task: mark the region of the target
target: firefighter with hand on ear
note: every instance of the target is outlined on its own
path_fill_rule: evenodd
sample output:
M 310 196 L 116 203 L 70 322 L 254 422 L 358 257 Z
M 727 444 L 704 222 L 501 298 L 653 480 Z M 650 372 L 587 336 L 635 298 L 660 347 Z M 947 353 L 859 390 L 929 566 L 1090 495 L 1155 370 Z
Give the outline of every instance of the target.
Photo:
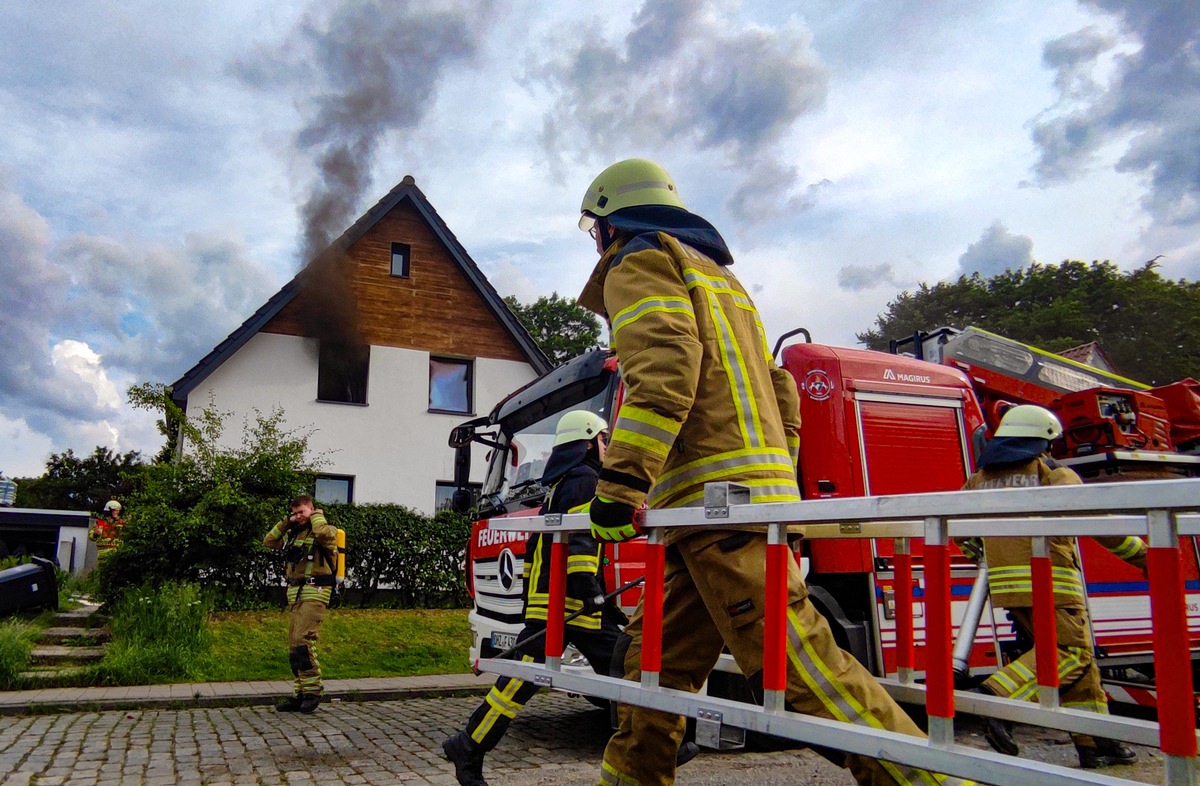
M 1061 706 L 1107 714 L 1107 699 L 1093 655 L 1093 645 L 1075 536 L 1047 537 L 1051 560 L 1058 641 Z M 1057 465 L 1049 456 L 1050 443 L 1064 431 L 1057 417 L 1048 410 L 1031 404 L 1009 408 L 979 459 L 979 469 L 967 482 L 963 489 L 1004 489 L 1059 485 L 1077 485 L 1083 482 L 1073 470 Z M 996 608 L 1005 608 L 1014 627 L 1032 645 L 1033 639 L 1032 588 L 1032 547 L 1029 538 L 988 537 L 983 540 L 991 601 Z M 1030 701 L 1037 700 L 1035 653 L 1032 648 L 988 678 L 978 690 L 992 695 Z M 1136 761 L 1136 752 L 1115 741 L 1073 733 L 1072 737 L 1081 767 L 1091 769 Z M 1140 537 L 1095 537 L 1097 542 L 1119 558 L 1145 571 L 1148 547 Z M 985 737 L 996 751 L 1014 756 L 1020 753 L 1006 722 L 993 718 L 985 718 Z
M 799 401 L 794 379 L 774 363 L 756 307 L 729 267 L 734 260 L 721 235 L 709 222 L 687 210 L 669 173 L 651 161 L 629 158 L 605 169 L 585 192 L 579 225 L 593 236 L 600 258 L 577 302 L 608 319 L 626 390 L 591 508 L 592 532 L 600 540 L 621 541 L 637 535 L 636 515 L 644 501 L 653 509 L 702 505 L 706 481 L 734 481 L 749 487 L 753 502 L 798 501 Z M 762 528 L 716 528 L 668 529 L 663 610 L 661 687 L 697 692 L 726 645 L 752 684 L 761 685 L 766 534 Z M 795 711 L 920 737 L 922 733 L 859 662 L 836 646 L 829 624 L 812 606 L 797 564 L 789 560 L 787 627 L 787 704 Z M 665 786 L 675 781 L 675 754 L 686 729 L 683 716 L 623 704 L 619 709 L 619 727 L 605 750 L 599 782 L 605 786 Z M 962 780 L 863 756 L 833 754 L 862 784 L 963 784 Z M 641 608 L 626 629 L 633 639 L 624 661 L 626 679 L 640 679 Z
M 602 571 L 603 547 L 586 533 L 573 533 L 568 542 L 566 614 L 587 610 L 564 627 L 564 643 L 574 645 L 587 659 L 594 671 L 607 677 L 623 616 L 615 606 L 606 602 Z M 605 454 L 606 420 L 586 410 L 566 412 L 557 423 L 553 449 L 546 463 L 541 482 L 550 489 L 540 513 L 569 513 L 585 509 L 595 492 L 598 473 Z M 466 728 L 442 743 L 446 758 L 454 764 L 460 786 L 487 786 L 482 773 L 484 756 L 498 744 L 512 720 L 539 688 L 535 684 L 502 676 L 467 721 Z M 526 543 L 524 566 L 524 627 L 517 637 L 518 644 L 545 630 L 549 603 L 551 538 L 535 532 Z M 539 639 L 518 653 L 526 661 L 544 662 L 544 643 Z
M 322 510 L 315 508 L 312 496 L 301 494 L 291 500 L 289 516 L 276 524 L 265 537 L 263 543 L 268 549 L 285 551 L 287 588 L 287 599 L 290 611 L 288 637 L 289 659 L 294 679 L 294 694 L 276 705 L 277 711 L 311 713 L 317 709 L 324 688 L 315 649 L 320 625 L 327 616 L 328 605 L 336 582 L 337 528 L 328 523 Z

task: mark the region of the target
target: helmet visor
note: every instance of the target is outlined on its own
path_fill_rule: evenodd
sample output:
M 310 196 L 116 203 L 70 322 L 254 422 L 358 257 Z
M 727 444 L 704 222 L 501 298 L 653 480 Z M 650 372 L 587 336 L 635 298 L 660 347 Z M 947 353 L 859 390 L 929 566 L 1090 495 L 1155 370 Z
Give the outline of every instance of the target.
M 578 225 L 581 230 L 590 234 L 594 231 L 597 223 L 597 217 L 587 212 L 583 212 L 579 220 Z

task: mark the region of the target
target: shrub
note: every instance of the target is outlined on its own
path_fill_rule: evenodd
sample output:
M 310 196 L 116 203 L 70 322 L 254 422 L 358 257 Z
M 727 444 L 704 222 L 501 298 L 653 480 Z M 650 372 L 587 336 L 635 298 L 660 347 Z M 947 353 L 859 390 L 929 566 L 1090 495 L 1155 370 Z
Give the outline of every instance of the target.
M 0 689 L 11 689 L 16 687 L 20 674 L 29 668 L 31 654 L 34 644 L 34 628 L 29 625 L 14 621 L 0 622 Z
M 205 624 L 210 605 L 196 585 L 187 583 L 166 583 L 153 587 L 147 585 L 127 592 L 113 605 L 111 618 L 112 640 L 106 650 L 104 659 L 97 667 L 99 682 L 110 684 L 149 684 L 166 681 L 195 679 L 202 674 L 202 661 L 211 648 L 211 636 Z

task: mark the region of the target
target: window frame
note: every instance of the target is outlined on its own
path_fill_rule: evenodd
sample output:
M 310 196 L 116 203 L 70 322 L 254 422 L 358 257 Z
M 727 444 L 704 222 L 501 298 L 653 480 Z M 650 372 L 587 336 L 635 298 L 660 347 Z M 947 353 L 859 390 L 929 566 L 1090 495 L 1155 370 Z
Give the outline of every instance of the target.
M 364 354 L 364 368 L 362 372 L 363 380 L 363 401 L 355 401 L 326 398 L 322 398 L 322 371 L 325 345 L 323 341 L 318 340 L 317 367 L 317 388 L 315 400 L 319 403 L 343 405 L 348 406 L 369 406 L 369 400 L 371 348 L 369 344 L 362 347 Z
M 475 397 L 474 393 L 475 381 L 475 358 L 467 358 L 440 356 L 430 354 L 429 359 L 429 381 L 428 412 L 438 414 L 473 415 L 475 407 Z M 433 399 L 434 381 L 433 366 L 435 362 L 439 363 L 464 366 L 466 370 L 465 380 L 466 394 L 466 407 L 462 410 L 438 408 L 433 406 Z
M 317 485 L 320 480 L 334 481 L 345 481 L 347 485 L 347 491 L 345 503 L 340 504 L 353 504 L 355 500 L 355 476 L 329 473 L 319 473 L 314 475 L 314 479 L 313 494 L 314 498 L 323 502 L 332 502 L 332 504 L 339 504 L 326 499 L 322 499 L 317 492 Z
M 400 278 L 409 278 L 411 273 L 411 245 L 406 243 L 394 242 L 391 245 L 391 251 L 390 266 L 389 270 L 391 277 Z M 403 259 L 402 272 L 396 273 L 396 263 L 397 255 Z

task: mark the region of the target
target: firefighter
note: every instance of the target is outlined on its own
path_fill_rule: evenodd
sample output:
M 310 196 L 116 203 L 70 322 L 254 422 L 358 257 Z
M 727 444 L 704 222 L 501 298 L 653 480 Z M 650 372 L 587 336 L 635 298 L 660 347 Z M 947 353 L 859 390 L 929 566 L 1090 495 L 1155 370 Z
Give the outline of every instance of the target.
M 122 504 L 114 499 L 108 501 L 104 506 L 101 516 L 97 518 L 95 525 L 88 534 L 89 539 L 96 543 L 99 556 L 105 556 L 119 545 L 121 534 L 126 522 L 121 518 Z
M 585 613 L 565 625 L 564 642 L 574 646 L 585 656 L 595 672 L 607 676 L 623 617 L 615 606 L 606 602 L 602 573 L 603 547 L 587 534 L 576 533 L 568 540 L 567 593 L 564 610 L 569 614 L 582 609 Z M 552 452 L 547 460 L 541 481 L 550 491 L 540 513 L 568 513 L 583 509 L 594 495 L 599 469 L 605 453 L 607 422 L 592 412 L 582 410 L 568 412 L 558 420 Z M 484 700 L 469 718 L 465 729 L 442 743 L 446 758 L 454 764 L 460 786 L 487 786 L 482 774 L 484 756 L 498 744 L 512 720 L 538 690 L 537 685 L 501 676 Z M 524 628 L 517 637 L 518 644 L 546 630 L 549 598 L 549 570 L 552 539 L 535 532 L 526 543 L 524 570 Z M 523 660 L 544 663 L 544 644 L 539 640 L 520 653 Z
M 315 508 L 312 497 L 301 493 L 290 502 L 290 515 L 273 526 L 262 542 L 271 550 L 284 550 L 286 563 L 287 597 L 290 612 L 288 636 L 289 660 L 294 678 L 294 694 L 276 705 L 276 711 L 311 713 L 317 709 L 324 689 L 315 648 L 319 635 L 319 626 L 324 621 L 336 580 L 337 528 L 328 523 L 322 510 Z
M 775 366 L 757 310 L 729 267 L 734 260 L 720 234 L 709 222 L 687 210 L 669 173 L 653 162 L 634 158 L 613 164 L 598 176 L 584 195 L 579 226 L 593 235 L 600 258 L 577 302 L 607 319 L 627 389 L 591 506 L 592 533 L 598 540 L 621 541 L 637 536 L 636 512 L 644 502 L 651 508 L 699 506 L 706 481 L 734 481 L 749 486 L 753 502 L 798 501 L 797 469 L 800 424 L 797 389 L 791 375 Z M 726 645 L 752 684 L 761 685 L 766 534 L 761 528 L 733 529 L 672 529 L 667 532 L 660 685 L 697 693 Z M 813 607 L 796 563 L 789 562 L 787 701 L 791 710 L 916 736 L 923 734 L 859 662 L 836 646 L 829 624 Z M 618 710 L 619 727 L 605 750 L 600 780 L 603 786 L 659 786 L 675 782 L 675 752 L 685 732 L 684 717 L 624 704 Z M 863 784 L 965 783 L 961 780 L 862 756 L 831 754 Z M 643 610 L 639 607 L 626 631 L 633 638 L 624 661 L 626 679 L 639 680 Z
M 1048 537 L 1052 568 L 1059 660 L 1061 706 L 1107 714 L 1107 701 L 1093 655 L 1092 634 L 1087 612 L 1082 573 L 1075 536 Z M 1057 465 L 1048 455 L 1051 442 L 1062 434 L 1061 424 L 1055 414 L 1039 406 L 1021 405 L 1009 409 L 979 458 L 979 469 L 967 482 L 964 489 L 1001 489 L 1059 485 L 1077 485 L 1083 482 L 1073 470 Z M 983 540 L 991 600 L 995 607 L 1006 609 L 1020 640 L 1027 641 L 1031 648 L 983 683 L 978 690 L 1001 697 L 1033 701 L 1038 697 L 1033 638 L 1031 544 L 1028 538 L 989 537 Z M 1115 741 L 1078 734 L 1072 735 L 1081 767 L 1090 769 L 1134 762 L 1137 753 Z M 1139 537 L 1095 537 L 1097 542 L 1122 560 L 1146 571 L 1147 546 Z M 995 751 L 1016 756 L 1020 752 L 1007 723 L 995 718 L 985 718 L 985 736 Z

